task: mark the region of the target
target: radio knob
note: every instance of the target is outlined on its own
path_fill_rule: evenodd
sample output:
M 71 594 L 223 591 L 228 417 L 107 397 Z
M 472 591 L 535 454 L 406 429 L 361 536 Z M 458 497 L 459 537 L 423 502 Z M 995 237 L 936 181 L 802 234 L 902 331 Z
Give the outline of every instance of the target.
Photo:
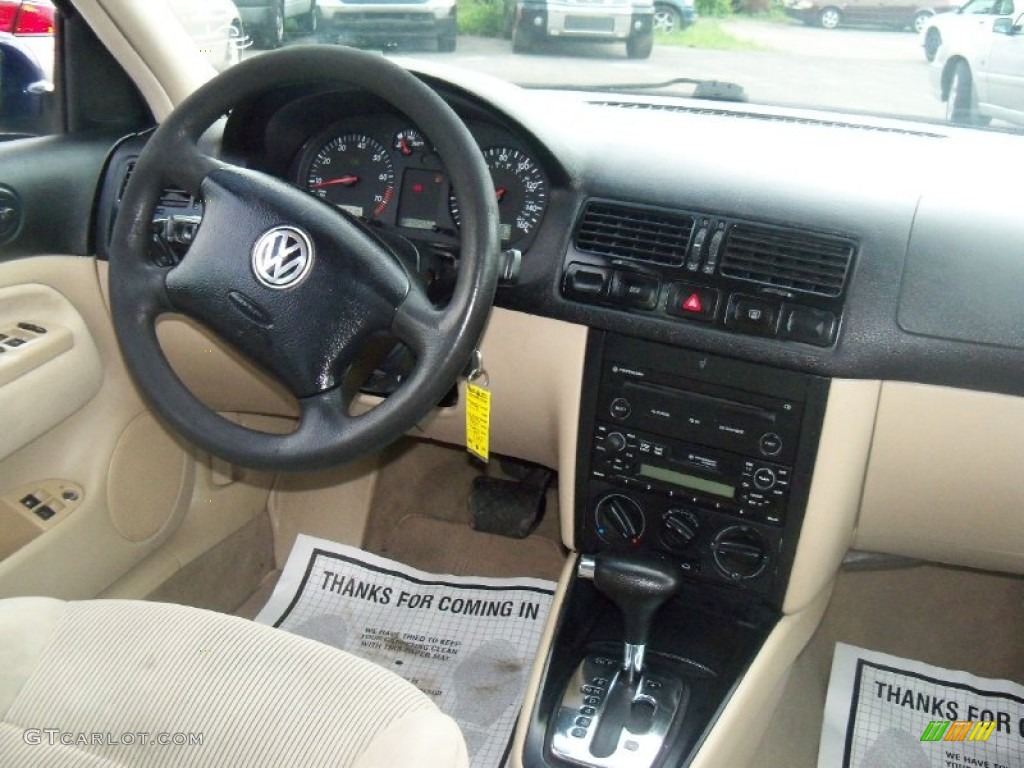
M 627 544 L 632 545 L 638 544 L 645 530 L 645 514 L 639 503 L 630 497 L 619 493 L 610 493 L 601 498 L 595 510 L 595 519 L 599 537 L 606 542 L 613 545 Z
M 776 476 L 774 471 L 767 467 L 760 467 L 753 473 L 753 481 L 755 486 L 761 490 L 767 490 L 772 488 L 776 482 Z
M 769 562 L 768 550 L 763 538 L 756 530 L 747 526 L 731 526 L 719 532 L 713 541 L 711 549 L 715 564 L 725 576 L 734 581 L 753 579 L 762 574 Z
M 625 437 L 621 433 L 613 432 L 608 435 L 605 439 L 605 446 L 609 452 L 618 453 L 622 451 L 626 448 L 627 442 Z
M 696 539 L 700 527 L 700 523 L 696 515 L 691 511 L 686 509 L 674 508 L 665 513 L 662 519 L 661 541 L 670 551 L 677 552 L 683 550 Z

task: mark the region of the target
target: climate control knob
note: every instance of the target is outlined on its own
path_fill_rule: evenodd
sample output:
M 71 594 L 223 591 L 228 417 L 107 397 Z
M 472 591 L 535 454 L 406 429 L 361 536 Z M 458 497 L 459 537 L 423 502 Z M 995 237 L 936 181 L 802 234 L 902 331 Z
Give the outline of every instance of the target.
M 662 526 L 660 535 L 662 544 L 671 551 L 678 553 L 685 549 L 696 539 L 700 525 L 699 518 L 691 511 L 686 509 L 674 508 L 665 513 L 662 519 Z
M 714 562 L 723 575 L 734 581 L 753 579 L 761 575 L 767 567 L 770 559 L 767 545 L 759 532 L 749 526 L 737 525 L 725 528 L 715 536 L 711 548 Z
M 606 542 L 613 545 L 635 545 L 641 540 L 645 529 L 645 514 L 639 503 L 630 497 L 619 493 L 611 493 L 602 497 L 597 504 L 595 511 L 595 520 L 599 537 Z

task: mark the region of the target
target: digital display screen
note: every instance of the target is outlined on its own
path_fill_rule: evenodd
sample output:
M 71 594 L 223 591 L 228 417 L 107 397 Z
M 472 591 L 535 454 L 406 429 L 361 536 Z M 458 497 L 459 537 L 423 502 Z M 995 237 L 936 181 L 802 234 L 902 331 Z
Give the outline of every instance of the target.
M 447 185 L 445 176 L 441 172 L 424 169 L 409 169 L 404 174 L 400 193 L 397 220 L 399 226 L 420 229 L 433 229 L 436 225 Z
M 737 491 L 734 487 L 721 483 L 659 467 L 641 464 L 639 474 L 650 479 L 659 480 L 667 483 L 732 499 Z

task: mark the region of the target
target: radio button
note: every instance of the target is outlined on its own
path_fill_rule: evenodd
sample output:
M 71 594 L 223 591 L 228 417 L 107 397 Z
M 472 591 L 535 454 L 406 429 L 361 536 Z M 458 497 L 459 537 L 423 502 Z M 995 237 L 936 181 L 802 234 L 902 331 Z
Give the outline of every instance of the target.
M 618 420 L 623 420 L 629 417 L 632 412 L 632 405 L 628 400 L 622 397 L 616 397 L 611 403 L 609 409 L 610 416 Z
M 781 452 L 783 445 L 781 437 L 775 433 L 765 433 L 760 437 L 759 446 L 762 453 L 767 456 L 773 456 L 777 455 Z

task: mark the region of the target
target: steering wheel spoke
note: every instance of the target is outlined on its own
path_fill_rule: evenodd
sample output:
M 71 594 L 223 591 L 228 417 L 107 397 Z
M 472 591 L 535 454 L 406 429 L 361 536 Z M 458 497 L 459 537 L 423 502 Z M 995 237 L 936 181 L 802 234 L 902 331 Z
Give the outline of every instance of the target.
M 312 469 L 353 460 L 403 435 L 439 401 L 458 375 L 482 332 L 497 283 L 499 242 L 496 205 L 489 173 L 472 135 L 449 107 L 425 83 L 387 59 L 345 47 L 311 47 L 277 51 L 237 64 L 206 84 L 179 106 L 149 139 L 123 197 L 111 247 L 111 299 L 113 318 L 127 366 L 154 409 L 183 435 L 211 453 L 242 465 L 273 469 Z M 359 222 L 282 180 L 218 160 L 199 150 L 200 136 L 223 115 L 273 89 L 314 80 L 363 89 L 399 109 L 430 136 L 460 197 L 462 215 L 460 268 L 452 298 L 444 309 L 436 309 L 385 242 Z M 300 401 L 301 417 L 295 433 L 272 436 L 227 423 L 200 403 L 174 374 L 152 329 L 159 313 L 176 310 L 197 320 L 283 382 Z M 417 358 L 411 377 L 380 405 L 359 417 L 348 414 L 348 373 L 366 345 L 382 332 L 397 337 Z M 172 182 L 204 198 L 204 216 L 185 258 L 175 268 L 159 269 L 148 259 L 149 223 L 163 187 Z
M 390 330 L 399 340 L 411 349 L 419 360 L 428 357 L 437 341 L 442 335 L 442 325 L 444 321 L 444 313 L 433 306 L 422 287 L 417 282 L 412 282 L 408 293 L 396 312 Z

